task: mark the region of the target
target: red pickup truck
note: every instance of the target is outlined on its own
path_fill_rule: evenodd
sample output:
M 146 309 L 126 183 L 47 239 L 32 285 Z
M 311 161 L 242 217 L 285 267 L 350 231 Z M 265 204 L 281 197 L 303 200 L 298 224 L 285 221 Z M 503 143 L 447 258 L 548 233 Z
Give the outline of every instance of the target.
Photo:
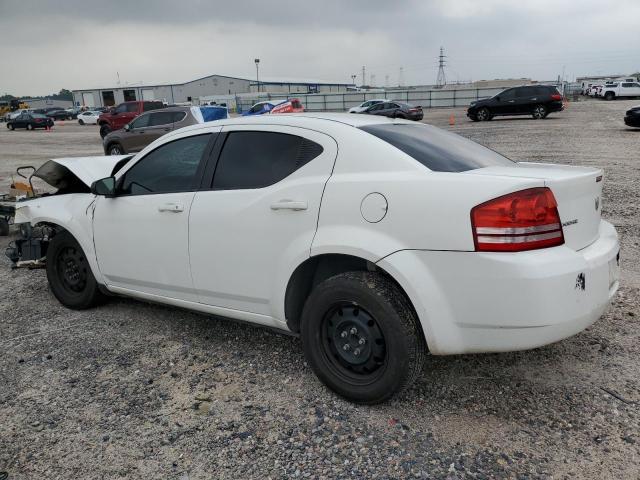
M 164 108 L 164 104 L 159 101 L 128 101 L 120 104 L 116 107 L 100 115 L 98 119 L 98 124 L 100 127 L 100 134 L 103 139 L 109 132 L 123 128 L 129 122 L 142 113 L 151 110 Z

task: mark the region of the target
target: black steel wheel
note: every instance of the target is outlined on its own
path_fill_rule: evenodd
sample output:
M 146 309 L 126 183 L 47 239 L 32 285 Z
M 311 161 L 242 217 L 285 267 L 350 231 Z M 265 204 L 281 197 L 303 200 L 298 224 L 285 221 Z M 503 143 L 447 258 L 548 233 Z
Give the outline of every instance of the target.
M 325 280 L 315 287 L 306 302 L 301 316 L 301 337 L 307 361 L 320 380 L 338 394 L 354 402 L 370 404 L 383 402 L 413 383 L 422 370 L 426 351 L 425 340 L 417 317 L 409 301 L 402 290 L 389 278 L 376 272 L 361 272 L 357 271 L 340 274 Z
M 86 255 L 76 240 L 67 231 L 57 233 L 50 243 L 47 251 L 46 260 L 47 277 L 54 296 L 64 305 L 73 309 L 85 309 L 100 303 L 103 296 L 93 275 Z

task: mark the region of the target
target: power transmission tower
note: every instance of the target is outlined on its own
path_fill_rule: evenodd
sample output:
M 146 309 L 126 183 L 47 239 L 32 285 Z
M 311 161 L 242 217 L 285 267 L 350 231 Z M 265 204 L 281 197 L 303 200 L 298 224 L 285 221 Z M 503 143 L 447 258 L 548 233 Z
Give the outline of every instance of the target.
M 445 56 L 443 47 L 440 47 L 439 64 L 438 74 L 437 77 L 436 86 L 441 88 L 446 85 L 446 78 L 444 68 L 446 64 Z

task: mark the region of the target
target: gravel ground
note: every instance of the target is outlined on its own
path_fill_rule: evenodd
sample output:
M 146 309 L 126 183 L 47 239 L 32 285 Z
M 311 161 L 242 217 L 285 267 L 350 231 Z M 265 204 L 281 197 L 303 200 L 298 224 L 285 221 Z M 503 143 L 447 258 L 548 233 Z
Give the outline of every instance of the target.
M 638 150 L 640 132 L 624 128 L 622 114 L 632 101 L 572 103 L 566 111 L 542 121 L 527 119 L 499 119 L 485 123 L 469 123 L 460 109 L 427 111 L 425 121 L 452 130 L 487 145 L 515 159 L 605 167 L 604 216 L 617 226 L 622 245 L 622 286 L 609 311 L 587 331 L 553 345 L 528 352 L 429 358 L 424 374 L 413 388 L 387 404 L 373 407 L 355 406 L 336 397 L 321 385 L 304 362 L 299 340 L 260 328 L 126 299 L 115 299 L 102 307 L 84 312 L 67 311 L 51 296 L 43 271 L 11 271 L 5 258 L 0 261 L 0 471 L 8 471 L 9 479 L 56 478 L 328 478 L 640 478 L 640 336 L 637 329 L 640 312 L 640 172 Z M 41 163 L 49 157 L 101 153 L 97 128 L 65 124 L 50 132 L 9 132 L 0 127 L 0 185 L 4 185 L 16 164 Z M 450 113 L 455 114 L 456 126 L 448 126 Z

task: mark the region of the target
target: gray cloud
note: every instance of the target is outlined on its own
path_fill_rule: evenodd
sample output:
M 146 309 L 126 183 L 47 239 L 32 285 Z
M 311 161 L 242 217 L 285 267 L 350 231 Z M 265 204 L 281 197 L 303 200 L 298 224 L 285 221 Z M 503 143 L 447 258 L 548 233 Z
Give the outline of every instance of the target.
M 22 95 L 47 93 L 58 89 L 114 85 L 118 71 L 123 81 L 153 83 L 183 81 L 213 73 L 254 77 L 253 58 L 261 57 L 261 73 L 266 77 L 296 77 L 346 81 L 366 64 L 368 74 L 375 74 L 377 84 L 396 83 L 402 66 L 405 83 L 432 83 L 435 79 L 438 48 L 443 45 L 448 56 L 448 77 L 457 80 L 515 77 L 554 78 L 559 74 L 576 75 L 640 70 L 640 31 L 638 27 L 640 4 L 637 0 L 618 0 L 615 9 L 605 9 L 599 0 L 513 2 L 508 0 L 359 0 L 287 1 L 283 0 L 189 1 L 162 0 L 110 1 L 70 0 L 66 1 L 0 0 L 1 59 L 13 59 L 15 66 L 4 71 L 0 90 Z M 34 40 L 25 42 L 25 34 L 32 35 Z

